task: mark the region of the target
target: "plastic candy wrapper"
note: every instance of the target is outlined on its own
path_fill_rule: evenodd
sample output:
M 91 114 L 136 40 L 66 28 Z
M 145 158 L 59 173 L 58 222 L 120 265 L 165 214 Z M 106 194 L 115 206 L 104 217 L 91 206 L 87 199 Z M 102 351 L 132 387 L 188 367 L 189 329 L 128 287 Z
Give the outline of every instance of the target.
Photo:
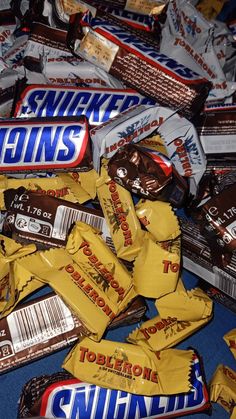
M 230 414 L 232 414 L 231 418 L 234 419 L 233 410 L 235 414 L 236 394 L 236 373 L 232 369 L 228 367 L 223 365 L 219 365 L 212 378 L 209 384 L 210 394 L 210 400 L 218 403 Z
M 192 350 L 186 350 L 168 349 L 156 353 L 140 347 L 140 346 L 104 340 L 97 343 L 86 337 L 72 349 L 63 362 L 63 368 L 82 380 L 86 380 L 91 383 L 107 388 L 125 391 L 136 394 L 147 395 L 158 395 L 175 394 L 179 392 L 188 392 L 192 387 L 190 378 L 193 363 L 194 353 Z
M 31 244 L 24 246 L 7 237 L 6 237 L 1 234 L 0 237 L 1 242 L 0 251 L 0 313 L 2 313 L 10 303 L 10 302 L 14 300 L 17 295 L 18 288 L 16 284 L 17 282 L 14 277 L 12 269 L 12 263 L 17 259 L 35 252 L 37 247 L 33 244 Z
M 141 226 L 135 212 L 133 201 L 130 192 L 112 180 L 110 178 L 107 174 L 106 168 L 103 166 L 101 170 L 101 175 L 97 182 L 97 190 L 98 198 L 104 214 L 113 241 L 117 256 L 120 258 L 130 261 L 134 260 L 142 247 L 144 235 L 144 231 L 142 231 Z
M 76 221 L 82 221 L 92 225 L 101 231 L 103 239 L 109 243 L 110 237 L 107 226 L 101 211 L 51 196 L 46 195 L 39 192 L 28 191 L 21 187 L 18 189 L 7 189 L 4 193 L 5 204 L 7 209 L 7 213 L 3 225 L 3 230 L 4 234 L 13 237 L 17 237 L 18 241 L 23 243 L 33 241 L 37 246 L 37 248 L 62 247 L 66 245 L 68 234 Z
M 160 153 L 132 144 L 127 144 L 127 145 L 118 150 L 114 156 L 108 161 L 108 173 L 111 178 L 130 191 L 137 194 L 142 197 L 153 200 L 169 201 L 173 206 L 180 207 L 183 205 L 187 195 L 187 184 L 184 178 L 179 175 L 169 159 Z
M 135 206 L 136 215 L 141 223 L 152 235 L 156 241 L 163 241 L 172 240 L 178 237 L 181 233 L 180 227 L 178 219 L 169 203 L 158 201 L 153 201 L 141 199 Z
M 226 334 L 225 334 L 223 338 L 226 343 L 231 351 L 234 357 L 236 358 L 236 329 L 232 329 Z
M 112 390 L 84 383 L 67 373 L 63 372 L 56 373 L 51 376 L 43 376 L 34 378 L 27 382 L 22 390 L 19 406 L 18 417 L 31 417 L 31 415 L 39 413 L 45 417 L 51 417 L 55 416 L 59 418 L 75 419 L 78 412 L 82 416 L 88 411 L 84 403 L 84 397 L 88 394 L 88 405 L 91 419 L 93 410 L 95 418 L 97 415 L 103 419 L 108 419 L 115 416 L 115 411 L 118 418 L 127 419 L 135 419 L 137 416 L 141 418 L 158 418 L 167 415 L 173 417 L 191 414 L 197 412 L 207 412 L 210 406 L 208 398 L 208 394 L 203 375 L 202 367 L 198 357 L 196 355 L 192 367 L 192 374 L 191 381 L 193 385 L 193 390 L 187 393 L 161 396 L 148 396 L 136 395 L 122 391 Z M 68 399 L 68 404 L 64 403 L 64 397 L 65 393 Z
M 77 55 L 97 65 L 119 79 L 127 85 L 137 90 L 142 94 L 151 98 L 162 105 L 170 107 L 175 110 L 180 110 L 184 114 L 190 116 L 197 112 L 201 109 L 211 87 L 211 83 L 207 80 L 188 68 L 169 57 L 159 52 L 158 45 L 150 45 L 150 42 L 144 41 L 139 37 L 132 34 L 118 22 L 111 22 L 107 18 L 93 18 L 89 13 L 85 13 L 76 24 L 77 32 L 70 44 L 72 51 Z
M 143 241 L 143 247 L 136 258 L 134 263 L 133 274 L 134 286 L 137 293 L 146 297 L 155 298 L 159 298 L 166 294 L 171 293 L 175 290 L 179 278 L 180 264 L 180 239 L 178 238 L 173 241 L 155 243 L 148 234 Z
M 75 116 L 83 115 L 87 117 L 90 126 L 95 126 L 103 123 L 122 112 L 135 105 L 144 104 L 151 104 L 154 102 L 140 95 L 138 92 L 130 89 L 114 89 L 106 87 L 92 88 L 84 87 L 44 85 L 37 85 L 33 84 L 29 85 L 22 84 L 18 89 L 18 98 L 15 102 L 15 106 L 14 117 L 23 117 L 27 118 L 36 117 Z
M 25 118 L 0 119 L 0 125 L 1 137 L 3 144 L 0 162 L 0 167 L 1 171 L 6 173 L 13 172 L 17 173 L 33 171 L 43 171 L 48 170 L 52 171 L 59 170 L 63 171 L 67 170 L 88 171 L 92 169 L 92 160 L 91 149 L 89 139 L 88 123 L 85 116 L 78 117 L 62 117 L 58 119 L 52 118 Z

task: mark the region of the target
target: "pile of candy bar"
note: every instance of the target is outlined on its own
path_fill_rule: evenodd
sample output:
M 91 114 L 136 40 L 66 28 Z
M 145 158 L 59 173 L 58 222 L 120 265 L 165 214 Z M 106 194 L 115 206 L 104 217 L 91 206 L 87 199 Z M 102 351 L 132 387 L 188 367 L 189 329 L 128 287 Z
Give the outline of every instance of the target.
M 210 409 L 210 400 L 217 401 L 216 391 L 210 396 L 205 382 L 201 355 L 194 349 L 175 349 L 178 343 L 208 323 L 213 317 L 213 300 L 200 288 L 186 289 L 181 278 L 182 265 L 201 276 L 208 270 L 212 275 L 212 283 L 222 289 L 222 283 L 214 283 L 215 275 L 223 281 L 234 270 L 236 239 L 236 205 L 234 196 L 236 185 L 235 143 L 236 125 L 236 70 L 235 10 L 231 20 L 224 23 L 216 19 L 222 7 L 217 1 L 169 0 L 2 0 L 0 6 L 0 282 L 0 325 L 5 334 L 0 340 L 0 372 L 4 373 L 72 344 L 59 373 L 32 378 L 23 388 L 18 408 L 18 418 L 36 417 L 79 419 L 84 418 L 134 418 L 180 416 Z M 135 327 L 123 343 L 105 339 L 107 330 L 131 324 Z M 147 320 L 145 299 L 152 299 L 158 315 Z M 50 292 L 34 299 L 34 293 L 41 288 L 51 288 Z M 228 406 L 229 413 L 233 413 L 234 404 Z

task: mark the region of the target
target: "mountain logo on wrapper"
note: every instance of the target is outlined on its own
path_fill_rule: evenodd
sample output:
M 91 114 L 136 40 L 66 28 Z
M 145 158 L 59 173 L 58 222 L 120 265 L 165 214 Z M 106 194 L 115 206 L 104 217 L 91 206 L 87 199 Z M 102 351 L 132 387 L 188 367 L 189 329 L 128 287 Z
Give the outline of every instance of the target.
M 17 120 L 7 120 L 0 121 L 0 167 L 2 171 L 17 171 L 55 169 L 72 169 L 78 166 L 83 159 L 89 143 L 88 128 L 88 123 L 85 117 L 78 118 L 66 118 L 58 120 L 47 119 Z
M 137 92 L 131 89 L 119 90 L 105 88 L 77 88 L 49 86 L 35 85 L 25 87 L 21 94 L 14 113 L 14 117 L 42 117 L 65 116 L 77 116 L 84 115 L 88 118 L 90 125 L 94 126 L 106 122 L 106 121 L 133 106 L 143 104 L 156 104 L 153 100 L 142 96 Z
M 201 369 L 198 359 L 196 359 L 193 368 L 194 373 L 193 386 L 193 391 L 186 393 L 168 396 L 155 396 L 151 397 L 132 394 L 124 391 L 111 390 L 94 385 L 81 382 L 75 379 L 58 382 L 49 386 L 43 394 L 40 412 L 40 415 L 52 418 L 68 418 L 72 419 L 83 418 L 96 419 L 94 418 L 105 419 L 115 418 L 118 419 L 155 418 L 164 417 L 175 417 L 185 413 L 193 413 L 199 411 L 204 410 L 208 407 L 208 395 L 203 381 Z

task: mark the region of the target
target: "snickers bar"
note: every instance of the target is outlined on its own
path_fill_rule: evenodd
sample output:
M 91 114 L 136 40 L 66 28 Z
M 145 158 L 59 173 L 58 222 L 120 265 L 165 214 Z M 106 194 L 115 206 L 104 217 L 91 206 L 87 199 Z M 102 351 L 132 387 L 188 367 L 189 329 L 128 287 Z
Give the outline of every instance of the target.
M 81 115 L 81 117 L 49 118 L 16 119 L 0 120 L 0 170 L 6 172 L 18 172 L 52 170 L 68 170 L 87 171 L 92 168 L 91 153 L 89 140 L 88 125 L 87 119 Z
M 144 95 L 150 97 L 162 105 L 180 110 L 188 116 L 191 116 L 201 109 L 212 86 L 211 82 L 200 76 L 192 70 L 179 63 L 173 59 L 159 52 L 158 48 L 153 46 L 139 38 L 117 23 L 112 23 L 105 19 L 97 17 L 93 18 L 89 13 L 85 13 L 82 18 L 78 19 L 79 31 L 77 27 L 77 37 L 71 42 L 70 46 L 74 53 L 106 70 L 109 73 L 118 78 L 127 85 L 137 90 Z
M 148 104 L 150 105 L 155 103 L 154 101 L 144 97 L 134 90 L 128 89 L 117 90 L 109 88 L 81 88 L 60 86 L 26 85 L 19 94 L 19 99 L 16 104 L 14 115 L 16 117 L 41 117 L 64 116 L 76 116 L 85 115 L 88 119 L 90 125 L 95 126 L 105 122 L 111 118 L 117 116 L 122 112 L 135 105 Z
M 46 375 L 39 377 L 35 377 L 25 384 L 22 393 L 19 406 L 19 417 L 24 418 L 39 414 L 43 417 L 74 419 L 78 417 L 92 419 L 98 418 L 105 419 L 113 418 L 122 419 L 148 418 L 177 417 L 207 410 L 210 406 L 207 390 L 203 378 L 203 372 L 198 358 L 196 357 L 192 370 L 192 378 L 193 390 L 187 393 L 177 394 L 169 396 L 153 396 L 153 397 L 131 394 L 124 391 L 112 390 L 85 383 L 64 372 L 56 373 L 50 376 Z

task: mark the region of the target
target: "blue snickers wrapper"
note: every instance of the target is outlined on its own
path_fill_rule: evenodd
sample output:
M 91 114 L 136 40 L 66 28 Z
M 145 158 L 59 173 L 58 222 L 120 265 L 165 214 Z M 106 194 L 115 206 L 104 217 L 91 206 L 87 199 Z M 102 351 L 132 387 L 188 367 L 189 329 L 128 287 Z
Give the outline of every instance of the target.
M 99 125 L 118 115 L 133 106 L 143 104 L 154 105 L 155 101 L 141 95 L 136 91 L 132 89 L 93 88 L 87 87 L 76 87 L 49 85 L 35 85 L 37 84 L 28 85 L 23 82 L 18 82 L 18 92 L 15 100 L 14 111 L 14 117 L 39 117 L 72 116 L 86 116 L 91 126 Z
M 185 393 L 168 396 L 152 396 L 154 397 L 136 395 L 122 391 L 112 390 L 79 381 L 66 372 L 59 372 L 52 375 L 47 375 L 31 379 L 24 387 L 22 393 L 19 404 L 18 418 L 24 418 L 39 415 L 46 418 L 89 419 L 109 419 L 113 418 L 120 419 L 163 418 L 178 417 L 202 411 L 207 412 L 210 408 L 209 398 L 206 386 L 204 382 L 203 373 L 199 358 L 196 356 L 192 369 L 192 391 Z
M 79 117 L 41 118 L 16 119 L 0 119 L 0 171 L 6 173 L 18 173 L 36 171 L 38 172 L 47 170 L 52 171 L 63 171 L 68 170 L 87 171 L 92 169 L 92 156 L 87 118 L 83 116 Z

